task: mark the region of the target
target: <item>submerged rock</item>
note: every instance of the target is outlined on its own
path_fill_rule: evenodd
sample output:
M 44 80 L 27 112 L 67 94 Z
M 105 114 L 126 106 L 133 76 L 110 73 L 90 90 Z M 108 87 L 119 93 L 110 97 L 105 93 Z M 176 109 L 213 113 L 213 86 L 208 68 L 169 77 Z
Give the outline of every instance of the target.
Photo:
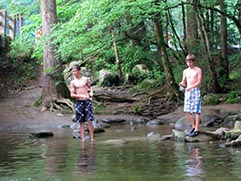
M 124 144 L 125 143 L 127 142 L 121 139 L 109 139 L 111 140 L 106 140 L 101 143 L 107 144 L 120 145 Z
M 42 130 L 42 131 L 31 132 L 30 137 L 33 138 L 43 138 L 50 137 L 54 136 L 54 133 L 51 131 L 46 130 Z

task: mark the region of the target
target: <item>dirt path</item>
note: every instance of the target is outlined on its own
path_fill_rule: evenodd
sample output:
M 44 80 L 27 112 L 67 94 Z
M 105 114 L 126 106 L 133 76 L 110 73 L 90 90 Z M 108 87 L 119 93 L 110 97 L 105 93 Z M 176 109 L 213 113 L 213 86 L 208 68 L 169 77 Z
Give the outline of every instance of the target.
M 72 115 L 61 115 L 57 113 L 48 111 L 44 112 L 40 112 L 38 108 L 33 107 L 33 103 L 40 94 L 41 92 L 41 88 L 32 88 L 34 89 L 22 90 L 18 94 L 10 96 L 4 99 L 0 99 L 0 130 L 15 130 L 19 129 L 26 130 L 30 130 L 47 129 L 56 128 L 60 125 L 64 125 L 66 124 L 71 125 L 72 121 L 71 119 Z M 208 114 L 206 113 L 210 112 L 215 109 L 219 109 L 225 112 L 237 111 L 241 111 L 241 104 L 221 104 L 223 105 L 207 106 L 203 106 L 202 109 L 203 113 Z M 171 113 L 164 115 L 158 117 L 163 118 L 170 120 L 176 120 L 184 116 L 181 105 L 177 110 Z M 123 118 L 130 119 L 136 116 L 124 115 L 95 115 L 96 119 L 111 118 Z
M 48 111 L 44 112 L 40 112 L 39 109 L 33 106 L 33 103 L 40 94 L 40 88 L 34 88 L 36 89 L 27 90 L 23 90 L 16 95 L 8 96 L 8 98 L 4 99 L 0 99 L 0 105 L 1 103 L 0 112 L 0 129 L 3 130 L 9 129 L 13 130 L 18 129 L 45 129 L 53 127 L 57 127 L 58 125 L 65 124 L 70 124 L 71 122 L 71 117 L 70 115 L 58 116 L 57 113 L 49 112 Z

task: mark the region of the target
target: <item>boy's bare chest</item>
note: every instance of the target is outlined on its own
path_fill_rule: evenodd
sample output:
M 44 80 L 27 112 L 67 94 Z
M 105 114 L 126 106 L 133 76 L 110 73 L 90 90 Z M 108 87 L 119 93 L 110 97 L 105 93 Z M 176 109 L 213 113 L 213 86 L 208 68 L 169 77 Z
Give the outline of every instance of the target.
M 74 83 L 74 87 L 78 88 L 82 88 L 86 87 L 86 80 L 85 79 L 81 79 L 79 80 L 75 80 Z
M 197 73 L 198 75 L 197 71 L 193 70 L 188 70 L 186 73 L 187 78 L 191 78 L 189 79 L 197 77 Z

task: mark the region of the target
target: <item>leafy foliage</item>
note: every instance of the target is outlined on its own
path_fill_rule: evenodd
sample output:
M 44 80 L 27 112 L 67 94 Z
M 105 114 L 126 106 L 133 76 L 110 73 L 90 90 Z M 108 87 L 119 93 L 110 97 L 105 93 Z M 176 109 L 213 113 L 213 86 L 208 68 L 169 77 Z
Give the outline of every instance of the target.
M 6 60 L 1 63 L 5 65 L 1 67 L 1 68 L 4 73 L 8 76 L 10 80 L 14 81 L 15 86 L 17 87 L 23 84 L 25 81 L 30 80 L 36 77 L 38 72 L 37 69 L 37 62 L 33 59 L 31 57 L 33 49 L 31 45 L 28 41 L 24 41 L 22 38 L 18 38 L 10 45 L 11 51 L 6 55 L 5 59 Z M 8 70 L 7 71 L 7 72 L 4 71 Z
M 158 80 L 161 86 L 165 80 L 165 75 L 161 61 L 161 56 L 159 52 L 151 51 L 150 46 L 156 44 L 155 35 L 153 29 L 152 19 L 155 13 L 162 13 L 164 22 L 165 32 L 171 32 L 171 45 L 178 48 L 185 47 L 185 40 L 183 28 L 185 27 L 182 21 L 183 16 L 182 7 L 185 8 L 186 4 L 179 0 L 169 1 L 160 1 L 155 5 L 153 0 L 123 0 L 119 1 L 115 0 L 107 0 L 103 1 L 97 0 L 57 0 L 58 24 L 53 28 L 54 30 L 50 37 L 41 37 L 43 42 L 48 38 L 52 39 L 57 48 L 57 58 L 61 59 L 62 63 L 68 63 L 74 60 L 80 60 L 88 67 L 92 67 L 97 72 L 102 69 L 108 69 L 113 71 L 117 71 L 116 59 L 113 46 L 113 42 L 117 44 L 119 58 L 121 62 L 121 69 L 124 74 L 130 73 L 136 74 L 134 67 L 138 64 L 144 64 L 148 67 L 149 73 L 144 75 L 138 74 L 140 81 L 146 78 Z M 13 14 L 18 13 L 22 13 L 26 19 L 21 39 L 17 39 L 11 46 L 11 50 L 9 57 L 14 57 L 13 62 L 8 64 L 16 63 L 16 57 L 21 57 L 26 60 L 26 56 L 31 60 L 36 57 L 41 64 L 42 58 L 42 42 L 35 44 L 35 30 L 41 28 L 41 21 L 39 1 L 35 0 L 20 0 L 14 2 L 10 0 L 3 0 L 0 4 L 1 7 L 8 5 L 8 11 Z M 218 1 L 211 1 L 200 1 L 200 14 L 206 22 L 205 27 L 209 33 L 209 40 L 212 40 L 212 48 L 210 53 L 215 56 L 220 54 L 220 23 L 220 13 L 213 13 L 213 27 L 211 27 L 210 20 L 211 13 L 210 9 L 214 8 L 219 9 L 219 5 Z M 175 48 L 168 47 L 169 57 L 171 61 L 176 81 L 179 82 L 182 75 L 182 71 L 186 66 L 183 60 L 186 50 L 177 52 Z M 199 52 L 200 66 L 205 70 L 204 73 L 203 85 L 204 89 L 209 90 L 209 84 L 211 79 L 207 64 L 206 56 L 203 50 L 204 49 L 203 42 L 199 40 L 199 45 L 195 49 Z M 240 50 L 229 52 L 229 61 L 231 69 L 230 74 L 231 79 L 239 77 L 241 68 L 240 60 Z M 240 44 L 240 35 L 237 27 L 231 18 L 228 18 L 228 46 Z M 233 1 L 227 0 L 227 17 L 238 18 L 238 0 Z M 219 80 L 223 87 L 225 83 L 221 77 Z M 166 18 L 167 12 L 171 15 L 170 19 Z M 110 31 L 111 27 L 114 31 L 114 38 Z M 220 70 L 219 66 L 216 70 Z
M 241 92 L 239 91 L 235 91 L 237 90 L 233 91 L 229 92 L 229 93 L 226 100 L 227 103 L 237 103 L 241 104 Z

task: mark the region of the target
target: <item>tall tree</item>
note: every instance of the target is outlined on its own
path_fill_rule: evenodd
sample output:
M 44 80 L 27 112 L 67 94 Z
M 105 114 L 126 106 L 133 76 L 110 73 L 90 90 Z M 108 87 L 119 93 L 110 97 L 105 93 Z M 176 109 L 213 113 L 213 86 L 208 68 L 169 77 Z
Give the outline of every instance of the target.
M 166 79 L 166 83 L 167 99 L 170 101 L 176 100 L 179 96 L 178 95 L 178 91 L 177 86 L 173 73 L 170 62 L 168 58 L 168 54 L 167 53 L 165 40 L 162 22 L 162 17 L 160 13 L 161 12 L 156 12 L 153 18 L 153 21 L 154 31 L 156 39 L 158 51 L 160 52 L 162 59 L 162 63 L 165 71 Z M 158 0 L 156 0 L 154 5 L 158 5 Z
M 113 41 L 113 45 L 115 57 L 117 70 L 117 74 L 120 80 L 124 79 L 123 78 L 122 76 L 121 63 L 119 56 L 117 45 L 115 38 L 114 28 L 112 27 L 111 26 L 110 30 L 112 37 Z
M 204 16 L 203 18 L 202 13 L 197 13 L 197 21 L 200 34 L 200 35 L 204 49 L 205 55 L 204 57 L 208 60 L 208 65 L 207 63 L 211 76 L 211 85 L 210 85 L 213 92 L 218 92 L 220 87 L 217 79 L 217 75 L 216 70 L 213 59 L 211 54 L 210 47 L 210 43 L 208 37 L 207 29 L 206 29 L 204 21 Z
M 237 6 L 238 14 L 238 20 L 240 25 L 241 23 L 241 0 L 239 0 L 237 3 L 236 8 Z
M 41 98 L 42 104 L 45 108 L 54 108 L 50 105 L 54 105 L 51 103 L 61 97 L 60 93 L 62 89 L 61 88 L 57 89 L 58 87 L 59 82 L 62 82 L 63 78 L 62 73 L 61 62 L 57 59 L 56 58 L 56 48 L 52 43 L 52 39 L 49 38 L 49 34 L 50 35 L 54 25 L 57 23 L 56 4 L 56 0 L 40 0 L 41 4 L 42 26 L 42 34 L 45 39 L 46 37 L 46 41 L 44 41 L 43 48 L 43 86 Z M 64 88 L 64 92 L 68 91 L 66 90 L 68 89 Z M 64 85 L 66 84 L 61 84 Z
M 198 41 L 197 43 L 198 37 L 198 30 L 196 18 L 196 9 L 198 0 L 187 0 L 187 18 L 186 31 L 187 45 L 188 53 L 192 53 L 195 54 L 197 52 L 198 48 L 197 49 Z
M 221 42 L 220 40 L 221 46 L 221 64 L 222 70 L 223 71 L 219 72 L 219 76 L 222 77 L 223 81 L 226 82 L 229 78 L 229 68 L 228 59 L 228 55 L 227 48 L 228 50 L 227 41 L 227 20 L 225 16 L 223 15 L 221 15 L 220 33 L 221 37 Z M 225 0 L 220 0 L 220 10 L 224 12 L 226 12 L 226 7 Z

